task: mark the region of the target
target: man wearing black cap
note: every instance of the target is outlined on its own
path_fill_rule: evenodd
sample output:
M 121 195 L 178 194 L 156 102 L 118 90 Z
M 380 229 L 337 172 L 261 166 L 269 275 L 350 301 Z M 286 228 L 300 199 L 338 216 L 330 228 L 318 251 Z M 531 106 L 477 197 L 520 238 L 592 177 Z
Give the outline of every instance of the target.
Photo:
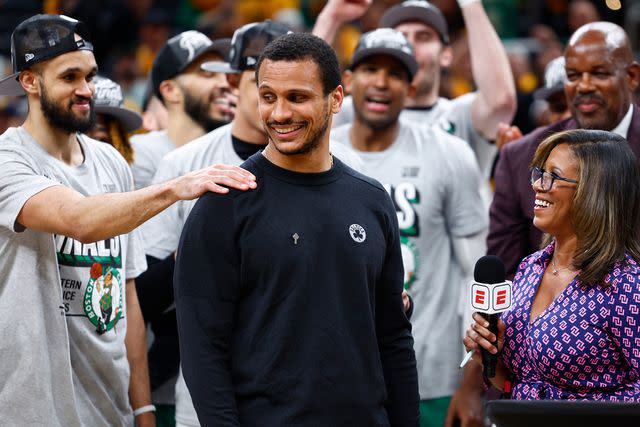
M 161 100 L 167 109 L 168 114 L 167 129 L 134 136 L 132 140 L 136 156 L 132 169 L 136 188 L 142 188 L 149 185 L 161 158 L 170 151 L 230 121 L 233 117 L 233 106 L 235 99 L 223 74 L 210 72 L 202 69 L 201 63 L 224 59 L 229 49 L 229 39 L 220 39 L 213 41 L 198 31 L 190 30 L 179 34 L 168 41 L 155 58 L 151 72 L 151 81 L 153 93 Z
M 516 108 L 515 85 L 505 50 L 500 40 L 487 16 L 480 0 L 458 0 L 466 26 L 473 76 L 479 91 L 450 100 L 439 97 L 441 72 L 450 66 L 453 59 L 453 53 L 449 43 L 448 27 L 444 16 L 436 6 L 426 1 L 418 0 L 408 0 L 388 9 L 380 19 L 379 27 L 390 27 L 402 32 L 412 44 L 419 67 L 413 82 L 416 87 L 415 95 L 408 97 L 401 118 L 417 123 L 442 124 L 446 130 L 468 142 L 473 149 L 483 174 L 489 176 L 496 152 L 495 146 L 488 141 L 495 138 L 499 122 L 510 123 Z M 350 99 L 346 97 L 342 112 L 334 126 L 352 121 L 352 111 Z M 336 8 L 336 13 L 343 9 L 345 14 L 357 6 L 346 7 Z M 342 16 L 334 13 L 334 20 L 340 22 Z
M 220 163 L 238 165 L 251 156 L 265 147 L 268 140 L 258 114 L 258 94 L 255 77 L 255 68 L 259 55 L 270 41 L 289 32 L 289 28 L 282 24 L 270 21 L 250 23 L 235 31 L 228 62 L 206 62 L 201 67 L 214 71 L 226 73 L 231 87 L 238 90 L 238 97 L 236 113 L 233 121 L 167 154 L 160 163 L 153 182 L 160 183 L 206 165 Z M 173 259 L 184 223 L 195 201 L 188 203 L 179 203 L 155 217 L 142 227 L 147 254 L 157 259 Z M 176 422 L 182 426 L 198 426 L 198 420 L 184 381 L 180 376 L 176 385 Z M 359 168 L 360 163 L 356 155 L 347 149 L 337 145 L 335 154 L 352 167 Z
M 364 173 L 380 181 L 394 200 L 400 228 L 400 239 L 404 268 L 404 286 L 412 294 L 415 304 L 412 320 L 421 396 L 421 426 L 440 426 L 444 424 L 448 404 L 460 381 L 456 364 L 462 356 L 459 335 L 451 332 L 462 330 L 461 317 L 458 308 L 464 292 L 465 278 L 472 269 L 476 259 L 484 254 L 483 240 L 477 236 L 488 227 L 486 215 L 479 192 L 480 172 L 471 149 L 464 141 L 435 126 L 422 126 L 398 120 L 406 98 L 416 90 L 411 83 L 418 68 L 411 45 L 401 33 L 389 28 L 382 28 L 363 35 L 358 43 L 349 69 L 344 76 L 345 88 L 351 93 L 355 115 L 352 123 L 335 128 L 331 137 L 357 150 L 364 163 Z
M 26 94 L 30 110 L 22 127 L 8 129 L 0 138 L 0 264 L 0 310 L 3 314 L 0 326 L 0 377 L 4 378 L 0 392 L 0 418 L 5 425 L 90 426 L 132 425 L 134 414 L 139 427 L 155 424 L 149 397 L 144 330 L 133 279 L 146 268 L 138 234 L 132 230 L 176 200 L 198 197 L 206 190 L 227 192 L 215 183 L 242 187 L 240 181 L 249 174 L 238 168 L 213 168 L 133 193 L 130 170 L 122 157 L 113 147 L 80 134 L 92 127 L 95 113 L 92 98 L 97 67 L 86 29 L 79 21 L 60 15 L 36 15 L 17 26 L 11 37 L 13 74 L 0 81 L 0 94 Z

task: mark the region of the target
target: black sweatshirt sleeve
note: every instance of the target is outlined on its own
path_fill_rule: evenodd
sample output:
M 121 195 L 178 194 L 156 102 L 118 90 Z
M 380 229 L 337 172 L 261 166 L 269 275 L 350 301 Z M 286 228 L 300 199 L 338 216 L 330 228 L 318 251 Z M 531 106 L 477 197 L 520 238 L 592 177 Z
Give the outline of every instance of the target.
M 233 322 L 239 291 L 239 267 L 240 261 L 235 240 L 233 197 L 226 195 L 205 194 L 195 205 L 182 232 L 176 264 L 174 284 L 183 374 L 201 425 L 206 426 L 238 426 L 239 422 L 230 369 L 230 343 L 233 332 Z
M 385 406 L 388 414 L 391 426 L 418 426 L 419 420 L 419 397 L 416 362 L 411 331 L 411 325 L 404 312 L 402 300 L 403 276 L 403 268 L 397 218 L 389 199 L 387 243 L 387 251 L 380 281 L 376 288 L 376 328 L 384 375 L 387 391 L 387 401 Z
M 149 255 L 146 256 L 148 266 L 147 270 L 137 277 L 135 282 L 141 310 L 146 323 L 153 322 L 161 318 L 163 314 L 174 302 L 173 282 L 174 266 L 175 264 L 174 253 L 161 260 Z

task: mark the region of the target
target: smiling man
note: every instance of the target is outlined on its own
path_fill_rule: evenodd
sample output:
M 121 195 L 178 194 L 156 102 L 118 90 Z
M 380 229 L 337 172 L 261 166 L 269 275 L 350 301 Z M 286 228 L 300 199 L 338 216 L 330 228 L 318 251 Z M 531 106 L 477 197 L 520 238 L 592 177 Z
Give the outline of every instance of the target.
M 571 113 L 570 118 L 549 126 L 537 129 L 527 136 L 504 147 L 497 164 L 495 176 L 496 188 L 490 212 L 490 230 L 488 238 L 488 253 L 500 256 L 504 260 L 508 275 L 513 276 L 520 262 L 524 257 L 540 248 L 542 234 L 533 224 L 534 194 L 529 181 L 530 175 L 529 170 L 531 159 L 541 141 L 551 134 L 564 130 L 582 128 L 612 131 L 626 138 L 636 156 L 640 156 L 640 111 L 633 104 L 633 94 L 640 82 L 640 65 L 635 62 L 628 37 L 622 28 L 610 22 L 597 22 L 583 25 L 571 36 L 564 55 L 567 78 L 564 85 L 564 90 Z M 552 204 L 546 209 L 554 209 Z
M 251 156 L 242 166 L 258 175 L 259 190 L 244 194 L 234 193 L 228 198 L 203 197 L 196 203 L 183 230 L 176 265 L 175 286 L 183 372 L 202 426 L 262 425 L 267 426 L 295 425 L 416 426 L 418 417 L 417 381 L 411 327 L 402 308 L 402 262 L 396 214 L 387 193 L 379 183 L 352 170 L 329 152 L 329 132 L 333 114 L 338 113 L 343 97 L 338 61 L 330 46 L 311 34 L 287 34 L 270 43 L 259 58 L 256 71 L 261 120 L 270 141 L 264 151 Z
M 0 95 L 27 95 L 29 112 L 23 126 L 8 129 L 0 138 L 0 313 L 0 419 L 3 425 L 90 426 L 130 426 L 135 421 L 139 427 L 156 425 L 149 393 L 144 326 L 138 301 L 134 280 L 146 267 L 139 236 L 134 230 L 142 223 L 177 200 L 197 198 L 206 190 L 225 192 L 217 183 L 232 185 L 250 184 L 251 175 L 235 167 L 213 167 L 138 191 L 132 191 L 133 183 L 128 164 L 113 147 L 81 134 L 93 126 L 95 114 L 92 98 L 95 91 L 93 80 L 97 67 L 86 27 L 80 21 L 61 15 L 36 15 L 18 24 L 11 37 L 13 74 L 0 81 Z

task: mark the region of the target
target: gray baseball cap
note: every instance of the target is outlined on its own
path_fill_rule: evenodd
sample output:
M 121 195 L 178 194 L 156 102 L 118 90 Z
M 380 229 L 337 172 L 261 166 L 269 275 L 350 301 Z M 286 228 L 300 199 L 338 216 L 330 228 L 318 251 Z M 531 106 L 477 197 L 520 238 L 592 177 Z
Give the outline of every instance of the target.
M 142 117 L 136 112 L 124 108 L 124 99 L 121 86 L 113 81 L 105 77 L 97 76 L 93 80 L 95 84 L 94 104 L 96 113 L 108 115 L 113 117 L 121 123 L 126 132 L 131 132 L 140 128 L 142 124 Z
M 408 0 L 386 10 L 379 22 L 379 28 L 394 28 L 398 25 L 404 22 L 416 21 L 421 22 L 435 29 L 444 44 L 449 44 L 448 26 L 445 18 L 440 9 L 427 1 L 421 0 Z
M 544 82 L 544 86 L 536 90 L 533 95 L 535 99 L 547 100 L 551 95 L 564 91 L 564 84 L 566 80 L 565 59 L 563 55 L 550 61 L 545 68 Z

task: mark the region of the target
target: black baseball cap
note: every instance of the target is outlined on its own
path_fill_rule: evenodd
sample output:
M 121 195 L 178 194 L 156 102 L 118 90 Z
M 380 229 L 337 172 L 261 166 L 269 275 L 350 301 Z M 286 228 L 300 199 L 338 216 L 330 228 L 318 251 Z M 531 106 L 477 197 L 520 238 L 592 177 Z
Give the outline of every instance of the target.
M 231 39 L 217 39 L 213 41 L 201 32 L 193 30 L 189 30 L 181 33 L 171 38 L 167 42 L 161 49 L 154 60 L 151 71 L 151 79 L 153 92 L 157 97 L 161 98 L 159 88 L 162 81 L 168 80 L 173 78 L 181 72 L 202 55 L 209 52 L 217 53 L 225 59 L 228 55 Z
M 35 64 L 51 59 L 62 54 L 78 50 L 93 50 L 88 31 L 86 27 L 82 22 L 64 15 L 46 14 L 38 14 L 23 21 L 16 27 L 11 36 L 11 54 L 13 73 L 0 81 L 0 95 L 18 96 L 26 94 L 18 80 L 19 73 Z M 81 37 L 76 41 L 75 34 Z
M 533 95 L 535 99 L 547 100 L 553 95 L 560 92 L 564 92 L 564 84 L 566 80 L 565 60 L 563 55 L 550 61 L 545 67 L 544 80 L 544 86 L 536 90 Z
M 440 9 L 427 1 L 421 0 L 408 0 L 386 10 L 379 22 L 379 28 L 394 28 L 398 25 L 405 22 L 416 21 L 421 22 L 435 29 L 444 44 L 449 44 L 448 26 L 445 18 Z
M 355 50 L 349 69 L 353 70 L 361 61 L 370 56 L 383 54 L 391 56 L 401 62 L 407 70 L 410 82 L 413 78 L 417 70 L 418 66 L 412 46 L 402 33 L 390 28 L 382 28 L 365 33 L 361 36 Z
M 228 58 L 228 62 L 213 61 L 202 64 L 202 68 L 207 71 L 213 72 L 230 73 L 240 73 L 246 70 L 254 69 L 258 61 L 260 55 L 268 43 L 280 36 L 292 32 L 287 25 L 269 20 L 261 22 L 246 24 L 235 31 L 231 40 L 231 47 Z
M 95 85 L 94 104 L 96 113 L 108 115 L 113 117 L 121 123 L 126 132 L 131 132 L 140 128 L 142 124 L 142 117 L 137 112 L 124 108 L 124 97 L 122 91 L 121 86 L 108 78 L 100 76 L 96 76 L 93 80 Z

